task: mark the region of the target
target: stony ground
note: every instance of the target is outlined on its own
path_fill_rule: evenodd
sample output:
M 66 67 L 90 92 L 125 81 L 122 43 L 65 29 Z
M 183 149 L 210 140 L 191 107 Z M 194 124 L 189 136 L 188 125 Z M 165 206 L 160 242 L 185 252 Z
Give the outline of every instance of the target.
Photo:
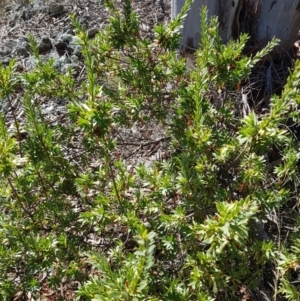
M 80 53 L 80 49 L 76 43 L 76 36 L 70 18 L 70 14 L 75 14 L 80 23 L 87 31 L 90 37 L 107 25 L 108 11 L 98 0 L 66 0 L 62 1 L 42 0 L 29 1 L 23 0 L 6 3 L 2 1 L 0 5 L 2 14 L 0 20 L 0 62 L 6 66 L 12 57 L 17 60 L 18 72 L 27 72 L 34 66 L 35 61 L 30 51 L 28 36 L 33 35 L 36 41 L 40 55 L 44 59 L 53 58 L 55 62 L 55 67 L 61 72 L 65 73 L 70 66 L 74 69 L 78 81 L 83 79 L 86 74 Z M 117 134 L 121 155 L 132 164 L 142 161 L 151 161 L 164 155 L 162 148 L 166 146 L 165 131 L 154 122 L 147 128 L 135 125 L 130 129 L 120 129 Z M 142 21 L 141 28 L 145 37 L 152 37 L 153 27 L 159 23 L 167 23 L 170 19 L 170 0 L 132 0 L 134 9 Z M 66 112 L 66 103 L 60 99 L 41 99 L 40 104 L 45 119 L 52 123 L 62 122 L 62 118 Z M 13 128 L 13 115 L 17 116 L 21 126 L 25 123 L 23 110 L 20 105 L 21 91 L 13 104 L 14 113 L 6 101 L 0 99 L 0 109 L 6 118 L 8 126 Z M 121 8 L 122 1 L 117 1 Z

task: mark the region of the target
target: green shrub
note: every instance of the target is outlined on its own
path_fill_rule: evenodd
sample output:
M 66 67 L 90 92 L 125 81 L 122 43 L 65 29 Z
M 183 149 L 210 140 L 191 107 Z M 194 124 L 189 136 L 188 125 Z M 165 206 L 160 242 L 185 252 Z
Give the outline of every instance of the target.
M 268 223 L 270 231 L 267 236 L 260 223 L 276 213 L 278 220 L 287 209 L 292 219 L 290 230 L 296 233 L 299 217 L 296 211 L 289 208 L 298 208 L 298 170 L 299 150 L 296 138 L 289 128 L 290 122 L 299 123 L 299 94 L 300 64 L 296 63 L 281 96 L 275 95 L 271 98 L 269 111 L 263 114 L 247 108 L 243 109 L 242 94 L 234 88 L 248 78 L 252 69 L 276 44 L 275 39 L 253 57 L 243 55 L 247 35 L 224 46 L 219 35 L 217 18 L 207 20 L 207 11 L 203 8 L 201 15 L 202 40 L 195 54 L 195 66 L 191 71 L 186 69 L 184 60 L 177 56 L 179 29 L 192 1 L 187 1 L 182 11 L 168 26 L 158 25 L 155 29 L 155 40 L 145 39 L 141 36 L 138 17 L 132 12 L 130 0 L 125 0 L 123 12 L 116 11 L 113 1 L 105 1 L 112 13 L 109 25 L 91 41 L 73 17 L 85 62 L 87 80 L 78 85 L 73 78 L 71 70 L 66 74 L 59 74 L 53 67 L 53 61 L 42 62 L 37 52 L 33 37 L 31 41 L 37 64 L 34 70 L 26 74 L 16 74 L 14 60 L 7 68 L 0 66 L 0 99 L 7 102 L 12 110 L 12 100 L 22 88 L 23 92 L 21 103 L 26 119 L 26 125 L 21 124 L 14 114 L 14 132 L 9 131 L 4 116 L 0 120 L 0 257 L 0 297 L 7 300 L 19 292 L 37 297 L 43 294 L 43 286 L 58 292 L 62 284 L 71 281 L 79 282 L 77 300 L 241 300 L 243 291 L 257 290 L 269 281 L 274 294 L 281 293 L 289 300 L 299 300 L 299 294 L 294 283 L 293 273 L 299 272 L 299 236 L 284 231 L 284 225 L 277 221 L 277 228 Z M 135 123 L 151 126 L 152 121 L 162 124 L 166 130 L 164 139 L 169 142 L 169 157 L 149 164 L 137 164 L 133 169 L 125 158 L 118 158 L 118 144 L 113 131 L 120 128 L 129 128 Z M 42 97 L 64 99 L 68 108 L 65 124 L 51 124 L 42 116 L 40 104 Z M 96 239 L 106 241 L 103 245 L 88 242 L 91 235 Z M 272 162 L 274 152 L 280 160 Z M 275 274 L 266 280 L 268 273 Z

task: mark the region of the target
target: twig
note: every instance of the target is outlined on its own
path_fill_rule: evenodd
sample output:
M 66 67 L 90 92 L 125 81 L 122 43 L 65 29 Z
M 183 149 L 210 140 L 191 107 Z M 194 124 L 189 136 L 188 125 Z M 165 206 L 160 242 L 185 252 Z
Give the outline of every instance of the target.
M 165 137 L 163 137 L 153 141 L 140 144 L 139 147 L 128 156 L 125 158 L 127 159 L 131 156 L 132 156 L 138 152 L 138 151 L 144 147 L 149 145 L 156 144 L 160 143 L 162 141 L 171 139 L 171 137 L 169 136 Z

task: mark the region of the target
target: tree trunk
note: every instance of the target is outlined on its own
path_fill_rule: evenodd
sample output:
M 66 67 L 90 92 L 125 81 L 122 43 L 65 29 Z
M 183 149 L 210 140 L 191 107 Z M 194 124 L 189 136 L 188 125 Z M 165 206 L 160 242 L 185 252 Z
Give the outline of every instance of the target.
M 268 1 L 264 0 L 260 5 L 259 21 L 258 23 L 257 32 L 258 40 L 264 44 L 268 41 L 275 36 L 281 40 L 281 44 L 282 48 L 286 50 L 293 46 L 297 39 L 300 26 L 300 1 L 290 0 L 286 0 Z
M 182 38 L 180 48 L 182 51 L 192 48 L 197 48 L 200 40 L 200 10 L 202 6 L 207 6 L 208 10 L 208 17 L 214 16 L 218 16 L 220 25 L 220 34 L 224 43 L 228 42 L 232 38 L 237 38 L 240 33 L 247 33 L 255 38 L 257 45 L 263 46 L 274 37 L 281 39 L 280 46 L 282 50 L 288 50 L 294 44 L 297 39 L 298 33 L 300 26 L 300 0 L 254 0 L 195 0 L 186 18 L 182 31 Z M 171 0 L 171 11 L 172 17 L 176 16 L 184 4 L 184 0 Z

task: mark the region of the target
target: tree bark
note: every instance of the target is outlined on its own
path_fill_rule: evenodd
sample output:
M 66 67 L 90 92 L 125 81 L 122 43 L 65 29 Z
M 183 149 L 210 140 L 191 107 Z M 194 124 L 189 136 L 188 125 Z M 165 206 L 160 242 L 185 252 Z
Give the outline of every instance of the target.
M 300 1 L 290 0 L 280 0 L 270 1 L 263 0 L 260 5 L 259 20 L 257 30 L 257 36 L 260 43 L 266 44 L 269 40 L 275 36 L 281 40 L 280 45 L 284 50 L 288 50 L 295 43 L 297 39 L 300 26 Z
M 245 32 L 255 37 L 257 44 L 262 47 L 274 37 L 280 38 L 280 46 L 282 50 L 288 50 L 294 44 L 297 39 L 298 33 L 300 26 L 300 1 L 290 0 L 204 0 L 195 0 L 186 18 L 182 31 L 182 38 L 180 48 L 182 50 L 198 47 L 201 38 L 200 19 L 200 11 L 202 6 L 207 6 L 208 10 L 208 17 L 218 16 L 220 27 L 220 34 L 224 43 L 228 42 L 231 38 L 236 38 L 240 33 Z M 184 0 L 171 0 L 171 16 L 173 17 L 177 15 L 184 4 Z

